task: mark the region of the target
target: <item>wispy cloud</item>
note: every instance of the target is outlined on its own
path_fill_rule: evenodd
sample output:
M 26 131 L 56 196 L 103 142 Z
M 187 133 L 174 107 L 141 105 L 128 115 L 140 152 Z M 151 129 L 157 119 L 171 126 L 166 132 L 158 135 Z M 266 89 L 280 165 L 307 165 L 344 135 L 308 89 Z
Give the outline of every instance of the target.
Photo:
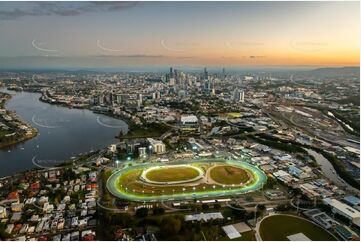
M 266 56 L 259 56 L 251 55 L 247 58 L 253 59 L 266 58 Z
M 94 12 L 99 12 L 120 11 L 126 9 L 131 8 L 137 5 L 137 2 L 127 2 L 123 1 L 121 2 L 28 2 L 27 7 L 22 9 L 16 7 L 10 8 L 6 10 L 0 10 L 0 16 L 0 20 L 12 20 L 24 17 L 51 16 L 77 16 L 85 13 Z M 0 2 L 0 9 L 2 4 L 5 4 Z M 16 6 L 16 4 L 13 5 Z

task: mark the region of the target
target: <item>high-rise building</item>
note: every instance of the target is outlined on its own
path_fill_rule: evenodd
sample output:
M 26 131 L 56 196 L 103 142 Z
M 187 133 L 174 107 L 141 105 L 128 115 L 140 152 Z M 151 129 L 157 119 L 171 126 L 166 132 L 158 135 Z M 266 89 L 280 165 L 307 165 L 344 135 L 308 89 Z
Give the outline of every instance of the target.
M 174 69 L 174 75 L 175 83 L 178 84 L 179 84 L 179 79 L 178 70 L 176 69 Z
M 122 102 L 122 95 L 121 94 L 117 94 L 116 96 L 116 100 L 117 104 L 121 104 Z
M 137 98 L 138 104 L 140 104 L 141 105 L 143 101 L 143 97 L 141 93 L 139 93 L 137 94 Z
M 166 148 L 165 144 L 161 141 L 150 138 L 147 138 L 147 140 L 150 146 L 148 147 L 151 149 L 151 153 L 164 154 L 166 152 Z
M 173 78 L 174 76 L 173 72 L 173 68 L 171 66 L 170 69 L 170 73 L 169 74 L 170 78 Z
M 207 80 L 208 80 L 208 75 L 207 68 L 204 68 L 204 79 Z
M 226 71 L 224 67 L 222 70 L 222 81 L 225 81 L 226 75 Z
M 244 91 L 242 90 L 235 89 L 233 93 L 233 101 L 238 102 L 244 102 Z

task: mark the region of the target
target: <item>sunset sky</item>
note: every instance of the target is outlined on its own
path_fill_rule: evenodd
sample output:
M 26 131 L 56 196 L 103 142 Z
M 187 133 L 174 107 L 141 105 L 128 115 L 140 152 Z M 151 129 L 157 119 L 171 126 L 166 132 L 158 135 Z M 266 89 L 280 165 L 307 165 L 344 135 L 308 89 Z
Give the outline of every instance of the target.
M 360 54 L 360 9 L 359 2 L 137 2 L 10 2 L 0 2 L 0 68 L 35 67 L 105 67 L 155 65 L 252 66 L 359 66 Z

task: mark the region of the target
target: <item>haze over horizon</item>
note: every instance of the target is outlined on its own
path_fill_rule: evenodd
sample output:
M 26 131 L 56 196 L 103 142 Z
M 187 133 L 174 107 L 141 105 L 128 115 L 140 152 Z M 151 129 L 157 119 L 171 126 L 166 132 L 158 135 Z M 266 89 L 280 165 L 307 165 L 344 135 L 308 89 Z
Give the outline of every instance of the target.
M 11 68 L 116 68 L 127 66 L 131 67 L 181 66 L 246 67 L 250 68 L 269 67 L 326 67 L 359 66 L 360 19 L 359 2 L 0 2 L 0 64 L 2 69 Z

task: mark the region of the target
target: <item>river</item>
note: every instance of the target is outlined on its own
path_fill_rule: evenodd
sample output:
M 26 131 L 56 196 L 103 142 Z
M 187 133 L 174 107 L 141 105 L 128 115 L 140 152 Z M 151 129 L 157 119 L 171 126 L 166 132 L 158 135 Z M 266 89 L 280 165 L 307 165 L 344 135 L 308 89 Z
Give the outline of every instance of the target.
M 315 158 L 316 161 L 320 166 L 322 173 L 330 180 L 334 183 L 341 188 L 358 193 L 360 192 L 356 189 L 347 183 L 341 178 L 338 176 L 336 171 L 333 167 L 329 160 L 328 160 L 321 154 L 311 149 L 304 148 L 307 152 L 310 155 Z
M 117 142 L 116 136 L 121 130 L 126 133 L 128 130 L 128 126 L 124 121 L 103 115 L 96 114 L 91 111 L 82 109 L 72 109 L 65 107 L 44 103 L 39 100 L 40 94 L 36 93 L 20 92 L 15 92 L 4 89 L 0 89 L 1 92 L 6 92 L 13 95 L 6 105 L 7 109 L 15 111 L 20 118 L 32 126 L 38 129 L 39 133 L 36 137 L 19 144 L 0 150 L 0 163 L 2 168 L 0 170 L 0 177 L 7 176 L 39 166 L 46 167 L 50 167 L 77 156 L 82 153 L 103 148 Z

